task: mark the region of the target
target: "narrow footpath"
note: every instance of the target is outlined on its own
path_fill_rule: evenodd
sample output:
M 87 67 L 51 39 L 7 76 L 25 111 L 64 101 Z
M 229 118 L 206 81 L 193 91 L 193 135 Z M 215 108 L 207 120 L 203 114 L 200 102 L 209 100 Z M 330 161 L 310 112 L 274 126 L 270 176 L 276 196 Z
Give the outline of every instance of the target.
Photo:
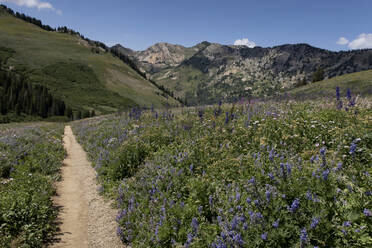
M 116 210 L 112 208 L 110 202 L 105 201 L 98 193 L 98 186 L 96 182 L 96 173 L 87 159 L 86 153 L 77 142 L 70 126 L 65 126 L 64 145 L 67 152 L 67 157 L 61 170 L 62 180 L 56 184 L 57 190 L 57 195 L 54 199 L 55 205 L 61 209 L 58 218 L 60 225 L 60 232 L 57 234 L 56 241 L 51 247 L 74 247 L 78 248 L 93 247 L 111 248 L 124 247 L 116 233 L 117 224 L 115 220 Z

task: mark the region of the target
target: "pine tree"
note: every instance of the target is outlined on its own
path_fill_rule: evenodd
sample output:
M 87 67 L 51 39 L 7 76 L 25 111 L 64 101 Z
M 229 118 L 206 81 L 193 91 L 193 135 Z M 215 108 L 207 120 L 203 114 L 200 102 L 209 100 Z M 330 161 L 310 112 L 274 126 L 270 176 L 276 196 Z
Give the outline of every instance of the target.
M 73 112 L 71 108 L 69 107 L 67 107 L 66 112 L 65 116 L 66 115 L 71 121 L 73 118 Z
M 16 115 L 19 116 L 20 116 L 21 112 L 21 106 L 18 102 L 16 105 L 16 109 L 15 107 L 16 111 Z
M 318 68 L 318 69 L 313 75 L 313 82 L 315 82 L 322 81 L 324 78 L 324 70 L 322 68 Z
M 80 110 L 77 112 L 76 119 L 78 120 L 82 119 L 82 112 Z
M 83 116 L 83 118 L 89 118 L 90 116 L 90 112 L 91 111 L 88 110 L 84 111 Z

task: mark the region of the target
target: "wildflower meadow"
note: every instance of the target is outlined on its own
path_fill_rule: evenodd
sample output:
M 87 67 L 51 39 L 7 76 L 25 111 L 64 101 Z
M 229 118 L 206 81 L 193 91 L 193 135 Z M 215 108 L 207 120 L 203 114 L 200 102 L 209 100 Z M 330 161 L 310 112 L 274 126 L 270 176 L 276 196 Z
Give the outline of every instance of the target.
M 133 247 L 344 247 L 372 247 L 371 227 L 372 221 L 371 183 L 372 147 L 372 113 L 370 99 L 357 99 L 349 92 L 342 92 L 338 89 L 334 99 L 301 102 L 285 100 L 280 102 L 244 101 L 234 104 L 220 104 L 204 107 L 161 110 L 135 108 L 127 113 L 94 118 L 73 123 L 73 130 L 89 155 L 97 172 L 102 193 L 115 199 L 119 211 L 117 217 L 117 233 L 123 242 Z
M 40 123 L 26 124 L 7 124 L 0 127 L 0 247 L 42 247 L 46 242 L 52 238 L 57 227 L 55 222 L 57 214 L 57 210 L 53 205 L 51 198 L 55 194 L 54 181 L 59 180 L 59 169 L 65 156 L 65 151 L 62 144 L 63 125 L 59 124 Z

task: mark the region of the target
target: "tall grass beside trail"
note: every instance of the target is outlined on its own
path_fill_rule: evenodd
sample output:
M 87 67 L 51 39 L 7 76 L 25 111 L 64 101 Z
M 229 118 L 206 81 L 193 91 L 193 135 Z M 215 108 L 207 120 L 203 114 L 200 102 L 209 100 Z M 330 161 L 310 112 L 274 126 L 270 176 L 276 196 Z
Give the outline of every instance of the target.
M 284 103 L 256 102 L 196 108 L 161 112 L 154 110 L 142 112 L 139 108 L 120 116 L 109 116 L 73 123 L 73 130 L 88 153 L 98 173 L 103 193 L 117 200 L 119 211 L 117 218 L 117 233 L 125 244 L 135 247 L 372 247 L 372 203 L 371 198 L 372 130 L 370 105 L 364 101 L 362 106 L 352 94 L 339 91 L 333 102 L 310 101 L 304 102 L 289 101 Z
M 54 181 L 59 179 L 59 170 L 65 155 L 65 151 L 62 144 L 63 125 L 59 124 L 53 124 L 39 123 L 37 124 L 9 124 L 0 126 L 0 247 L 40 247 L 52 237 L 56 228 L 55 220 L 57 212 L 52 203 L 51 197 L 55 194 L 55 190 L 53 186 Z

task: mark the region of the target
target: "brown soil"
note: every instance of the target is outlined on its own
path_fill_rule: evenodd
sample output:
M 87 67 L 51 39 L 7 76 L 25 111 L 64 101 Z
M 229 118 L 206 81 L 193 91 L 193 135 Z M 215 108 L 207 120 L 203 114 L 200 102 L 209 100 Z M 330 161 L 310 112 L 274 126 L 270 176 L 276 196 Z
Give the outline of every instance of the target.
M 104 201 L 97 191 L 96 174 L 87 158 L 86 154 L 82 148 L 77 142 L 73 134 L 70 126 L 65 126 L 64 146 L 67 152 L 67 157 L 64 161 L 64 165 L 62 168 L 62 180 L 57 183 L 57 195 L 54 200 L 55 205 L 60 208 L 60 213 L 57 221 L 61 223 L 60 231 L 57 235 L 57 241 L 50 247 L 76 247 L 80 248 L 89 247 L 108 247 L 113 248 L 120 247 L 124 247 L 120 240 L 116 234 L 117 223 L 115 222 L 116 210 L 112 208 L 110 202 Z

